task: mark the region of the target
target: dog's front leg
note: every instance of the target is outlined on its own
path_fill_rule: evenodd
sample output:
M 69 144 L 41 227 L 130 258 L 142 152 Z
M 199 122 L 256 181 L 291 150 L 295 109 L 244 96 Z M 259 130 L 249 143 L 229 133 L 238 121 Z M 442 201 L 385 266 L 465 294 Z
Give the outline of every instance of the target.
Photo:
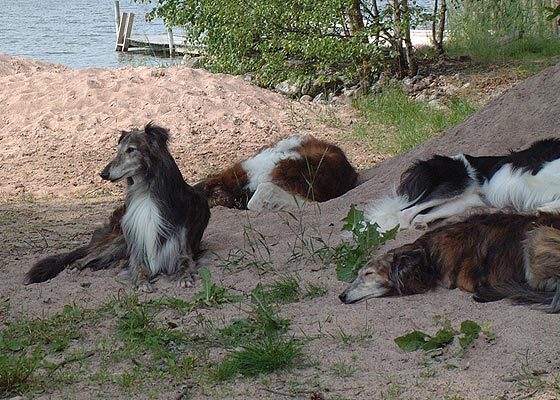
M 177 286 L 181 288 L 192 287 L 194 283 L 194 275 L 196 271 L 196 264 L 191 255 L 187 253 L 187 255 L 181 257 L 179 266 L 178 270 L 176 274 Z
M 150 279 L 151 277 L 146 266 L 143 263 L 132 266 L 131 267 L 130 271 L 133 283 L 137 290 L 141 292 L 147 293 L 151 293 L 154 291 Z

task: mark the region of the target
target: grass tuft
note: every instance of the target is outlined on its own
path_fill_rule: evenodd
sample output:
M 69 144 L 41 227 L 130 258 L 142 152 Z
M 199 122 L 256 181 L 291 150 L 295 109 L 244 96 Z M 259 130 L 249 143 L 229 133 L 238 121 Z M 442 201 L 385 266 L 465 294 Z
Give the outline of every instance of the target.
M 371 141 L 375 150 L 380 153 L 399 154 L 413 149 L 418 145 L 433 137 L 438 133 L 459 123 L 476 111 L 476 106 L 463 98 L 455 96 L 441 109 L 436 109 L 425 101 L 413 100 L 397 86 L 388 86 L 379 93 L 359 98 L 355 101 L 354 105 L 362 117 L 354 129 L 354 135 L 363 140 Z
M 241 346 L 241 349 L 229 352 L 216 369 L 214 376 L 216 380 L 221 381 L 230 379 L 234 377 L 238 374 L 245 376 L 254 376 L 292 367 L 298 357 L 302 356 L 301 346 L 293 340 L 280 337 L 267 337 L 263 339 L 247 345 Z

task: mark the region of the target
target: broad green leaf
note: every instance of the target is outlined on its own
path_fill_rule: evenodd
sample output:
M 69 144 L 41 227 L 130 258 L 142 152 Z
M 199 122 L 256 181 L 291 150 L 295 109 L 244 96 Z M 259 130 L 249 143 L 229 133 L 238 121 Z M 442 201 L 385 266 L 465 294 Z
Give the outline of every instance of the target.
M 395 338 L 394 341 L 401 349 L 408 352 L 415 351 L 423 347 L 426 343 L 426 342 L 430 337 L 429 335 L 423 332 L 415 330 L 409 333 L 399 337 Z

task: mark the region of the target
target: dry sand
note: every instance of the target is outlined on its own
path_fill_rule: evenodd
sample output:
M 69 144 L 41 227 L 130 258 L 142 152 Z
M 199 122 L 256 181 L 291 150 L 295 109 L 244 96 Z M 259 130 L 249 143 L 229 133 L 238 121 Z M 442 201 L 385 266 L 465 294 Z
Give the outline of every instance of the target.
M 517 378 L 523 366 L 541 373 L 539 380 L 551 382 L 560 375 L 559 317 L 501 301 L 488 304 L 476 304 L 467 292 L 443 290 L 409 297 L 376 299 L 354 305 L 342 305 L 337 297 L 346 285 L 336 280 L 334 269 L 313 261 L 287 262 L 301 244 L 294 234 L 321 235 L 333 245 L 340 241 L 340 222 L 353 202 L 359 204 L 387 193 L 405 167 L 418 157 L 465 152 L 475 155 L 494 154 L 522 147 L 537 139 L 560 135 L 560 66 L 554 66 L 508 90 L 469 119 L 413 151 L 388 160 L 361 172 L 363 184 L 340 198 L 298 211 L 302 228 L 287 214 L 257 213 L 215 208 L 203 241 L 208 250 L 199 263 L 211 270 L 215 281 L 237 293 L 249 293 L 259 281 L 269 282 L 282 273 L 297 273 L 303 281 L 327 286 L 327 295 L 282 306 L 281 314 L 292 321 L 291 331 L 298 338 L 314 338 L 303 346 L 312 366 L 255 380 L 241 380 L 215 388 L 192 388 L 188 398 L 284 399 L 289 398 L 309 399 L 313 391 L 320 391 L 325 399 L 555 399 L 544 383 L 530 388 Z M 320 122 L 324 107 L 298 104 L 244 82 L 242 78 L 177 67 L 72 70 L 68 68 L 0 55 L 0 200 L 0 299 L 11 305 L 0 309 L 0 323 L 23 313 L 32 316 L 60 312 L 65 303 L 94 308 L 122 289 L 113 271 L 64 273 L 49 282 L 31 286 L 22 285 L 23 276 L 35 260 L 51 253 L 72 248 L 88 240 L 90 233 L 121 200 L 122 188 L 101 182 L 97 175 L 113 153 L 118 131 L 140 126 L 151 120 L 170 129 L 174 137 L 171 149 L 187 179 L 193 182 L 207 172 L 249 155 L 262 146 L 292 133 L 308 133 L 337 142 L 339 131 Z M 436 315 L 449 320 L 455 328 L 466 318 L 480 323 L 491 320 L 496 340 L 477 339 L 461 359 L 445 351 L 439 362 L 420 352 L 404 353 L 392 340 L 416 328 L 434 334 Z M 218 267 L 234 249 L 248 249 L 247 236 L 258 231 L 270 246 L 275 273 L 259 273 L 254 267 L 227 269 Z M 110 385 L 89 387 L 86 380 L 72 388 L 38 394 L 37 399 L 128 397 Z M 178 290 L 166 279 L 158 280 L 153 298 L 169 295 L 188 300 L 201 289 L 198 281 L 194 288 Z M 198 311 L 210 320 L 221 321 L 245 315 L 237 304 Z M 367 155 L 340 142 L 356 166 L 368 165 Z M 161 398 L 175 398 L 180 389 L 164 381 Z M 392 246 L 412 240 L 421 233 L 413 231 L 401 233 Z M 189 314 L 174 322 L 181 327 L 193 325 L 195 316 Z M 108 328 L 100 327 L 92 334 L 92 340 L 107 333 Z M 336 373 L 336 366 L 345 365 L 350 374 Z M 344 122 L 349 125 L 353 114 L 343 110 Z M 342 332 L 357 340 L 342 340 Z

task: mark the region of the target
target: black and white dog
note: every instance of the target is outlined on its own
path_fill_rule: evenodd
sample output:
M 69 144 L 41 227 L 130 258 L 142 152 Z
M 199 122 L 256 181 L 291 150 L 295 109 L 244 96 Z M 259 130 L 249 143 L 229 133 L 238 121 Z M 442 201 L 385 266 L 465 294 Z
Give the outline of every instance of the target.
M 472 208 L 482 207 L 502 209 L 506 208 L 518 212 L 560 212 L 560 139 L 553 138 L 534 142 L 529 148 L 502 156 L 484 156 L 478 157 L 465 154 L 459 154 L 452 157 L 437 155 L 430 159 L 417 162 L 402 174 L 400 183 L 393 195 L 368 204 L 364 210 L 366 218 L 372 223 L 377 222 L 380 231 L 385 231 L 399 225 L 402 230 L 412 226 L 424 227 L 431 222 L 460 214 Z
M 136 286 L 143 290 L 150 290 L 149 280 L 159 273 L 175 274 L 180 286 L 190 285 L 195 268 L 193 254 L 199 252 L 201 239 L 210 217 L 209 207 L 206 199 L 185 182 L 178 167 L 168 149 L 169 132 L 163 128 L 149 124 L 144 129 L 124 132 L 119 139 L 117 156 L 102 170 L 101 177 L 112 182 L 127 179 L 126 200 L 126 210 L 121 220 L 122 231 L 128 247 L 129 261 L 129 271 Z

